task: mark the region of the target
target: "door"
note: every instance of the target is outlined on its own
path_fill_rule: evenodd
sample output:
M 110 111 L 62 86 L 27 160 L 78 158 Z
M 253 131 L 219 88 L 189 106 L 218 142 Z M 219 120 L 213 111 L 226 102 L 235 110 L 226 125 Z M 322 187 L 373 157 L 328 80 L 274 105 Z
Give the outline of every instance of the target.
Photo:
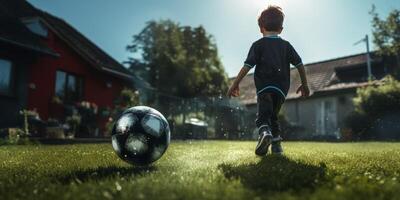
M 317 119 L 316 126 L 316 134 L 319 135 L 335 135 L 337 131 L 337 108 L 336 101 L 333 100 L 335 99 L 326 99 L 328 100 L 323 100 L 318 104 L 316 112 L 316 121 Z

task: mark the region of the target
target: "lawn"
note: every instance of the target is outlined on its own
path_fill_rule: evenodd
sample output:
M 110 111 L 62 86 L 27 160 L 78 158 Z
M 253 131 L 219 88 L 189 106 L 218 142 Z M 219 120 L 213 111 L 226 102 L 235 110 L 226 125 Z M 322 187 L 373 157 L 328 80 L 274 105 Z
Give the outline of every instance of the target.
M 146 167 L 131 166 L 121 161 L 114 153 L 110 144 L 95 144 L 51 146 L 44 145 L 0 146 L 0 199 L 166 199 L 285 199 L 400 199 L 400 143 L 327 143 L 291 142 L 283 143 L 287 156 L 269 156 L 261 158 L 254 155 L 255 142 L 207 141 L 188 142 L 173 142 L 165 155 L 152 166 Z

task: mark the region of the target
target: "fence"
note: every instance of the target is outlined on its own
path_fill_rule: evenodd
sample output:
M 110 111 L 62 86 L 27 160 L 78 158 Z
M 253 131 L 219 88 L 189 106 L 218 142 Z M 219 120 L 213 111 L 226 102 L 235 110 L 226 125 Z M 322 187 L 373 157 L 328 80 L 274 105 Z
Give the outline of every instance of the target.
M 222 96 L 216 97 L 201 97 L 190 99 L 181 98 L 161 93 L 157 91 L 149 89 L 141 90 L 140 93 L 143 104 L 150 106 L 160 111 L 168 119 L 172 132 L 172 139 L 249 139 L 253 138 L 253 132 L 255 128 L 254 122 L 255 114 L 251 112 L 245 107 L 240 104 L 237 100 L 227 98 Z

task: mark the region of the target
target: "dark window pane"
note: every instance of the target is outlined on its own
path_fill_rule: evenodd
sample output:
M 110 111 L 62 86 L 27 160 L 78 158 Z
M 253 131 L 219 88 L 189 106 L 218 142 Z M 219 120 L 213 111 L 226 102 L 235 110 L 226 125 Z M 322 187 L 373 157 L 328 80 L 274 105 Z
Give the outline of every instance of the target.
M 38 35 L 43 37 L 47 37 L 48 33 L 48 32 L 47 28 L 43 25 L 39 19 L 40 18 L 33 18 L 29 19 L 23 20 L 23 22 L 28 29 L 34 33 Z
M 76 77 L 72 75 L 68 75 L 68 81 L 67 86 L 68 84 L 67 88 L 68 88 L 67 92 L 68 98 L 66 99 L 71 102 L 76 101 L 78 100 L 77 91 L 77 79 Z
M 76 84 L 77 80 L 76 82 L 76 77 L 72 75 L 68 75 L 68 91 L 74 93 L 76 92 Z
M 61 97 L 59 98 L 64 98 L 65 96 L 66 77 L 66 73 L 65 72 L 57 71 L 56 74 L 56 85 L 55 92 L 56 96 Z
M 83 96 L 83 89 L 84 91 L 83 86 L 84 86 L 83 83 L 83 78 L 79 77 L 78 76 L 77 82 L 78 80 L 77 86 L 77 90 L 78 100 L 82 100 Z
M 9 94 L 11 91 L 11 79 L 12 67 L 12 63 L 9 61 L 0 59 L 0 93 L 7 94 Z
M 81 100 L 83 96 L 83 80 L 82 78 L 65 72 L 59 71 L 57 71 L 56 91 L 56 95 L 62 99 L 64 103 L 74 103 Z

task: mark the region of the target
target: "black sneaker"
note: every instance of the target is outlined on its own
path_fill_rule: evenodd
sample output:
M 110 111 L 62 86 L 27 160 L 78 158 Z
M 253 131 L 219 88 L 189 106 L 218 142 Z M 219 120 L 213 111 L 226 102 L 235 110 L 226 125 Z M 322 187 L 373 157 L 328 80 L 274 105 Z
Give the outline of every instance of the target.
M 276 154 L 281 155 L 283 154 L 283 149 L 281 145 L 282 138 L 279 136 L 274 138 L 273 137 L 271 144 L 271 150 L 272 154 Z
M 268 153 L 268 149 L 270 144 L 271 144 L 273 136 L 272 135 L 270 131 L 266 130 L 264 131 L 262 131 L 258 139 L 258 143 L 256 147 L 255 154 L 259 156 L 262 156 Z

